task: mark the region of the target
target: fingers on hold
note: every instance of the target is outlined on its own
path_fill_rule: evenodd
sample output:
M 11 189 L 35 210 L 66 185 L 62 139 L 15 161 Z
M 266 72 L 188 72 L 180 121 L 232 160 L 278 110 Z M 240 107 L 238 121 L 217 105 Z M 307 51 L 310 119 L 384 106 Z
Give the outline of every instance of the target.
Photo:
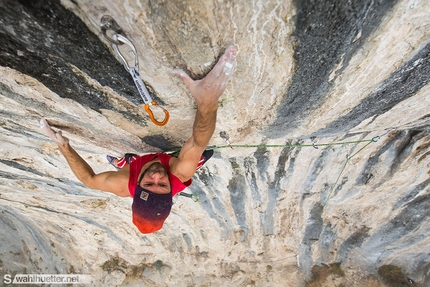
M 233 68 L 236 58 L 236 49 L 232 46 L 231 46 L 227 48 L 226 55 L 227 57 L 225 65 L 227 68 L 231 70 Z
M 237 51 L 234 46 L 229 46 L 226 50 L 224 54 L 224 57 L 225 61 L 232 63 L 234 62 L 236 57 Z
M 224 66 L 223 72 L 228 76 L 230 76 L 232 74 L 233 68 L 233 64 L 232 64 L 228 62 L 226 62 Z
M 236 51 L 234 47 L 233 46 L 229 46 L 226 50 L 224 54 L 220 59 L 215 70 L 216 77 L 217 77 L 222 73 L 226 75 L 227 76 L 231 76 L 232 74 L 236 56 Z

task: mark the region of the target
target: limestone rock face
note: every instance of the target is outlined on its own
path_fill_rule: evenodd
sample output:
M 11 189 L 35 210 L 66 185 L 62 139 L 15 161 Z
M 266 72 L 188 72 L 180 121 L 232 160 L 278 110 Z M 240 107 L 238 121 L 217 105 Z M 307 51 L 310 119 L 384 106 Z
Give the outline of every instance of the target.
M 0 276 L 23 274 L 90 274 L 93 286 L 389 286 L 377 272 L 381 265 L 399 266 L 409 279 L 410 286 L 430 286 L 430 2 L 425 0 L 301 1 L 250 0 L 176 1 L 41 0 L 35 1 L 0 0 L 0 152 L 0 241 Z M 141 235 L 131 222 L 131 199 L 89 189 L 77 180 L 56 146 L 40 129 L 39 120 L 43 116 L 70 139 L 72 145 L 97 173 L 115 169 L 106 162 L 106 154 L 119 156 L 127 152 L 142 153 L 165 151 L 182 145 L 190 136 L 196 108 L 184 84 L 170 70 L 181 67 L 195 79 L 203 77 L 213 66 L 228 45 L 235 45 L 238 51 L 235 73 L 220 102 L 216 132 L 210 144 L 215 147 L 215 155 L 194 177 L 192 186 L 183 192 L 198 195 L 200 203 L 179 195 L 162 230 L 150 235 Z M 155 100 L 170 112 L 170 121 L 163 127 L 156 126 L 150 120 L 132 80 L 100 29 L 100 18 L 105 15 L 111 15 L 136 47 L 140 66 L 140 75 Z M 220 133 L 227 135 L 234 149 L 227 146 Z M 331 265 L 325 276 L 315 271 Z

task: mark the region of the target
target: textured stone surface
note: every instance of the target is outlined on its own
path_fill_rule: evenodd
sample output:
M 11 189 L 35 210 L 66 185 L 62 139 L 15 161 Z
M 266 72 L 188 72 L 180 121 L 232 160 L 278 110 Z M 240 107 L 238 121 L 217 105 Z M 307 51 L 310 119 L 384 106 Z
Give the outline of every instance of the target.
M 127 1 L 120 3 L 104 0 L 22 1 L 0 0 L 0 151 L 2 155 L 0 162 L 0 275 L 20 273 L 45 274 L 90 274 L 95 286 L 305 286 L 313 276 L 312 267 L 339 264 L 345 275 L 331 274 L 319 286 L 386 286 L 376 272 L 379 266 L 391 264 L 401 267 L 408 277 L 423 286 L 430 285 L 430 130 L 430 2 L 425 0 L 335 1 Z M 74 176 L 54 144 L 39 130 L 39 118 L 44 116 L 71 139 L 71 143 L 97 172 L 113 169 L 105 160 L 105 154 L 139 153 L 158 151 L 181 145 L 190 134 L 195 111 L 193 102 L 185 87 L 171 72 L 172 68 L 184 68 L 195 78 L 203 77 L 230 43 L 238 48 L 236 72 L 220 102 L 217 130 L 210 145 L 226 145 L 219 134 L 224 131 L 233 145 L 259 145 L 251 148 L 219 148 L 206 166 L 195 175 L 193 185 L 185 192 L 197 194 L 202 202 L 196 203 L 185 197 L 178 197 L 164 228 L 155 234 L 141 236 L 130 221 L 131 200 L 86 188 Z M 170 111 L 171 119 L 164 128 L 153 125 L 145 112 L 131 78 L 117 59 L 99 27 L 102 15 L 113 16 L 137 48 L 141 76 L 154 98 Z M 356 142 L 374 138 L 375 142 Z M 312 138 L 319 148 L 312 148 Z

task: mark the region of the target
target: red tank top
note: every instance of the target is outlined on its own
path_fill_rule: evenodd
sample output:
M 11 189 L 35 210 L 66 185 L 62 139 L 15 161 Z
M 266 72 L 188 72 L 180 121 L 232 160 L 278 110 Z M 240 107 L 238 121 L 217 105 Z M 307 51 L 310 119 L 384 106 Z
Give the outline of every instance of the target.
M 142 168 L 146 163 L 151 161 L 157 157 L 160 161 L 163 166 L 167 169 L 169 176 L 171 184 L 172 190 L 172 198 L 176 194 L 182 191 L 187 187 L 191 185 L 192 181 L 191 179 L 184 183 L 181 182 L 179 178 L 178 178 L 170 172 L 169 160 L 172 156 L 167 154 L 160 153 L 156 154 L 143 155 L 137 158 L 137 159 L 130 163 L 130 173 L 128 185 L 129 191 L 132 198 L 134 197 L 134 193 L 137 186 L 138 177 L 140 172 Z

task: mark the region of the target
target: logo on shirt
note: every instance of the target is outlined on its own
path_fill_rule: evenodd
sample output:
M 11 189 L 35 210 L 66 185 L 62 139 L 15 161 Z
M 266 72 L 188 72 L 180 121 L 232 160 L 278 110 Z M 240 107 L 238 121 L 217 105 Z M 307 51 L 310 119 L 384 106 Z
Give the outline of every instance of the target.
M 148 200 L 149 195 L 150 194 L 144 191 L 142 191 L 140 197 L 142 199 L 146 201 Z

